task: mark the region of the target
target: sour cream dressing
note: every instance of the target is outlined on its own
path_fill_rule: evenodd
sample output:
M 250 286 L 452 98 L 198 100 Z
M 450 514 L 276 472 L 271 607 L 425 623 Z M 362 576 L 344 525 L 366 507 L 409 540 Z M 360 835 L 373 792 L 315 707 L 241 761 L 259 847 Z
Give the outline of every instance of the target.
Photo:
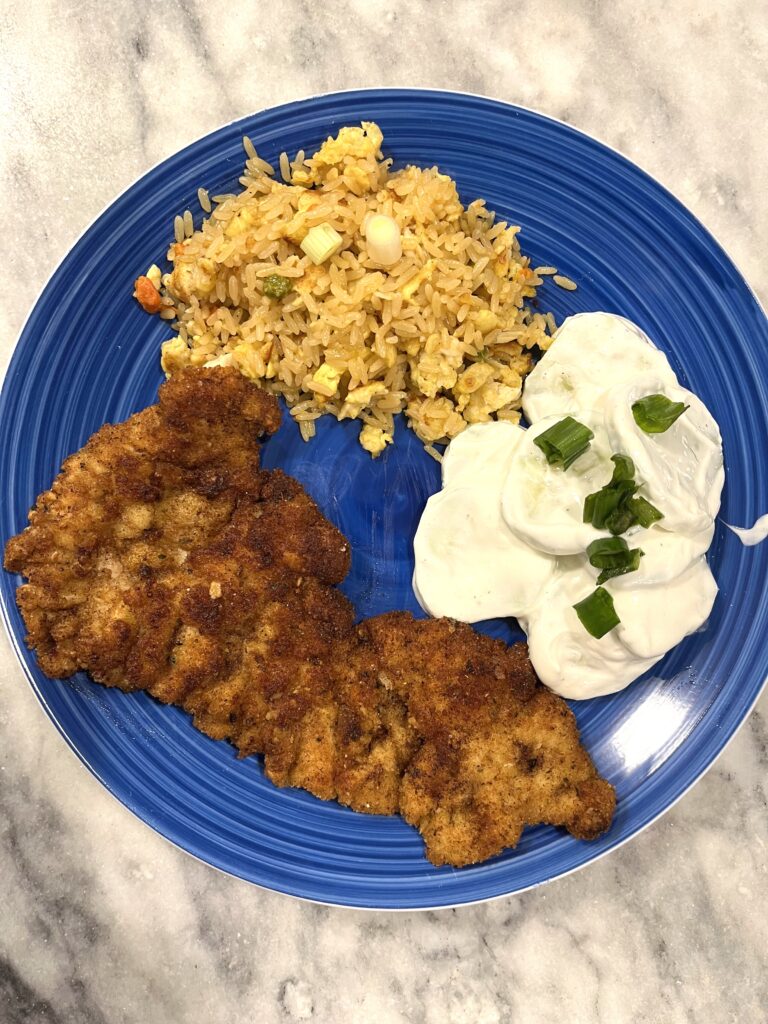
M 525 381 L 522 403 L 528 423 L 534 423 L 546 416 L 571 414 L 578 410 L 595 408 L 603 394 L 611 387 L 631 382 L 638 373 L 654 373 L 671 385 L 677 385 L 677 379 L 665 354 L 658 350 L 640 328 L 626 318 L 603 312 L 577 314 L 566 319 L 555 335 L 556 341 Z M 557 356 L 549 357 L 556 346 Z
M 443 463 L 443 490 L 429 500 L 415 537 L 414 591 L 427 612 L 470 622 L 514 614 L 527 634 L 531 661 L 543 682 L 562 696 L 579 699 L 616 692 L 641 675 L 687 635 L 701 627 L 709 615 L 718 589 L 704 556 L 711 543 L 724 478 L 721 440 L 717 424 L 699 398 L 680 386 L 667 359 L 637 326 L 610 313 L 589 313 L 568 318 L 524 386 L 523 407 L 532 427 L 525 431 L 509 424 L 492 422 L 470 426 L 449 445 Z M 588 634 L 572 606 L 594 591 L 599 571 L 589 564 L 585 549 L 594 540 L 608 535 L 581 521 L 585 497 L 610 482 L 615 452 L 631 456 L 640 493 L 664 514 L 664 519 L 647 529 L 636 526 L 623 536 L 629 546 L 644 551 L 638 570 L 604 582 L 621 623 L 599 640 Z M 594 432 L 590 448 L 565 471 L 549 465 L 533 439 L 569 414 Z M 662 394 L 689 407 L 664 433 L 646 434 L 634 421 L 631 404 L 648 394 Z
M 432 614 L 472 622 L 499 616 L 518 616 L 534 604 L 555 567 L 555 559 L 532 548 L 506 527 L 501 510 L 500 492 L 509 461 L 526 436 L 526 430 L 508 423 L 490 422 L 469 427 L 451 443 L 443 461 L 443 489 L 428 500 L 414 540 L 415 564 L 413 587 L 420 604 Z
M 543 453 L 535 444 L 535 438 L 564 418 L 558 414 L 545 416 L 524 432 L 524 438 L 510 459 L 502 489 L 502 510 L 504 518 L 511 531 L 540 551 L 557 555 L 578 554 L 583 552 L 589 543 L 602 535 L 590 524 L 584 524 L 582 516 L 585 498 L 591 493 L 599 490 L 612 475 L 611 450 L 601 414 L 590 411 L 581 411 L 578 420 L 593 431 L 594 436 L 589 448 L 567 471 L 549 465 Z
M 738 527 L 730 524 L 723 524 L 739 538 L 744 546 L 754 546 L 764 541 L 768 536 L 768 513 L 757 519 L 751 528 Z
M 716 423 L 702 402 L 689 391 L 654 374 L 638 375 L 631 383 L 612 388 L 603 398 L 606 430 L 614 449 L 630 456 L 634 462 L 637 478 L 644 480 L 643 493 L 656 506 L 664 511 L 664 529 L 686 532 L 705 530 L 719 510 L 724 475 L 721 437 Z M 689 407 L 667 431 L 657 434 L 647 434 L 635 422 L 632 412 L 632 404 L 648 394 L 663 394 L 673 402 L 681 402 Z

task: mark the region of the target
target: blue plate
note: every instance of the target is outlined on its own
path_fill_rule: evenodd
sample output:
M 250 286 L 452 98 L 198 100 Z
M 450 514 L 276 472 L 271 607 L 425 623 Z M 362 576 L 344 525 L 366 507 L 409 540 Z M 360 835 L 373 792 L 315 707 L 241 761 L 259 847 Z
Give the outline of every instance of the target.
M 44 290 L 22 333 L 0 397 L 2 532 L 3 540 L 22 529 L 32 501 L 51 481 L 63 460 L 105 422 L 117 422 L 154 401 L 160 380 L 159 345 L 169 333 L 160 320 L 145 316 L 131 297 L 133 279 L 166 253 L 174 216 L 189 206 L 199 218 L 198 185 L 214 194 L 234 188 L 243 163 L 242 134 L 250 134 L 261 154 L 274 163 L 280 151 L 312 150 L 341 126 L 369 119 L 379 122 L 395 163 L 436 164 L 455 179 L 465 202 L 482 195 L 502 217 L 522 225 L 522 247 L 535 263 L 554 264 L 580 284 L 572 294 L 547 283 L 540 289 L 540 304 L 560 318 L 582 310 L 610 310 L 635 320 L 666 351 L 682 380 L 711 408 L 723 431 L 727 472 L 722 514 L 727 522 L 745 524 L 768 509 L 768 485 L 762 441 L 768 434 L 768 328 L 755 297 L 721 247 L 676 199 L 625 158 L 583 134 L 535 113 L 478 97 L 416 90 L 376 90 L 329 95 L 268 110 L 216 131 L 153 169 L 111 205 L 72 249 Z M 113 794 L 153 828 L 203 861 L 268 888 L 328 903 L 379 908 L 442 907 L 513 893 L 573 871 L 626 841 L 676 801 L 704 772 L 749 713 L 766 674 L 768 545 L 748 550 L 719 526 L 710 559 L 721 590 L 709 626 L 677 647 L 651 674 L 618 695 L 574 705 L 586 746 L 618 793 L 617 817 L 609 833 L 594 843 L 579 842 L 551 827 L 529 829 L 516 849 L 474 868 L 436 870 L 425 860 L 420 837 L 399 819 L 362 816 L 299 791 L 277 789 L 265 780 L 257 758 L 237 762 L 232 748 L 198 734 L 185 714 L 146 697 L 105 690 L 81 675 L 65 683 L 45 679 L 23 642 L 24 628 L 13 598 L 19 580 L 4 573 L 1 594 L 6 624 L 33 687 L 48 714 L 79 757 Z M 417 609 L 410 587 L 412 537 L 425 500 L 439 485 L 438 467 L 402 423 L 394 445 L 375 463 L 357 446 L 355 425 L 321 421 L 317 439 L 305 445 L 290 421 L 265 445 L 264 462 L 295 475 L 352 542 L 354 565 L 344 588 L 362 617 L 392 609 Z M 486 630 L 510 640 L 521 635 L 510 623 L 494 622 Z

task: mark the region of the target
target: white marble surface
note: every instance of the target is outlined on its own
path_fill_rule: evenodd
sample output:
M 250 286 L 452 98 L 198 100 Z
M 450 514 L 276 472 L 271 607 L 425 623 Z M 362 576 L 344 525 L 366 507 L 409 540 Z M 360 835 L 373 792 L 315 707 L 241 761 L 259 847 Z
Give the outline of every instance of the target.
M 670 1024 L 686 1022 L 761 1024 L 768 1018 L 767 696 L 718 763 L 670 813 L 622 850 L 584 871 L 532 893 L 458 911 L 377 915 L 304 905 L 224 876 L 177 851 L 117 804 L 75 760 L 37 705 L 3 637 L 0 649 L 0 1023 L 5 1024 L 195 1024 L 370 1021 L 374 1024 L 532 1024 L 551 1019 L 577 1024 Z M 23 319 L 46 277 L 93 215 L 148 166 L 225 121 L 271 104 L 321 91 L 383 84 L 465 89 L 497 96 L 561 117 L 618 147 L 669 186 L 722 240 L 764 302 L 768 299 L 768 157 L 764 131 L 768 92 L 768 19 L 764 4 L 733 0 L 678 4 L 552 0 L 545 4 L 504 0 L 281 3 L 6 0 L 0 11 L 1 176 L 5 221 L 0 296 L 0 356 L 5 364 Z

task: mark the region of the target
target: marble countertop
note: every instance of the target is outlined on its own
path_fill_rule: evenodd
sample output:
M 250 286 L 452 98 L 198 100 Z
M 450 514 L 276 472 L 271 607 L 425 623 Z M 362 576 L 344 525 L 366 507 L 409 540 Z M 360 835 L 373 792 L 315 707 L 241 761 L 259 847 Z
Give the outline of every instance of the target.
M 384 915 L 307 905 L 222 875 L 171 846 L 117 803 L 76 760 L 43 714 L 3 636 L 0 645 L 0 1024 L 195 1024 L 370 1021 L 374 1024 L 534 1024 L 549 1019 L 581 1024 L 675 1024 L 679 1022 L 762 1024 L 768 1012 L 768 786 L 768 694 L 707 776 L 662 819 L 623 848 L 587 869 L 531 893 L 454 911 Z M 634 3 L 408 0 L 233 5 L 215 0 L 111 3 L 8 0 L 0 14 L 0 72 L 3 136 L 0 146 L 5 268 L 0 277 L 0 358 L 6 363 L 27 311 L 51 271 L 98 210 L 149 166 L 225 121 L 277 103 L 321 91 L 386 84 L 449 88 L 489 94 L 562 118 L 615 146 L 660 179 L 713 230 L 767 303 L 768 158 L 764 127 L 768 89 L 768 22 L 758 3 Z

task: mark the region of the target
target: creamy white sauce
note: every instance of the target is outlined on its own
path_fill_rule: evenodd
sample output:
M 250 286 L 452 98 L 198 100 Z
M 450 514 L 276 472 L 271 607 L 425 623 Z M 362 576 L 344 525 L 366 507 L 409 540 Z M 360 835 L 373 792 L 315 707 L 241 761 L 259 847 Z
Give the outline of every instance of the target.
M 717 592 L 717 585 L 704 557 L 697 560 L 681 575 L 660 585 L 616 588 L 609 581 L 604 585 L 612 594 L 616 611 L 621 621 L 615 631 L 618 638 L 630 652 L 638 658 L 651 659 L 660 658 L 686 636 L 698 629 L 709 617 Z
M 630 321 L 613 314 L 596 312 L 573 315 L 566 319 L 555 334 L 551 352 L 557 350 L 556 358 L 543 357 L 526 379 L 522 401 L 526 419 L 532 424 L 546 416 L 560 415 L 597 407 L 601 396 L 612 387 L 632 381 L 637 374 L 651 372 L 673 385 L 677 384 L 676 377 L 666 357 L 642 330 Z
M 476 487 L 460 486 L 445 489 L 430 498 L 422 516 L 414 542 L 415 564 L 415 590 L 423 607 L 435 616 L 448 616 L 468 623 L 499 616 L 517 616 L 533 605 L 554 569 L 555 559 L 532 548 L 507 529 L 501 514 L 499 496 L 481 482 Z
M 746 546 L 753 546 L 765 540 L 768 535 L 768 513 L 758 518 L 758 519 L 751 528 L 743 528 L 724 523 L 726 527 L 739 537 L 742 543 Z
M 584 557 L 564 559 L 558 566 L 558 572 L 530 614 L 524 626 L 527 635 L 530 657 L 539 678 L 556 693 L 576 699 L 583 699 L 606 695 L 622 689 L 652 666 L 659 658 L 643 659 L 630 652 L 614 630 L 599 639 L 594 638 L 586 631 L 572 606 L 594 591 L 594 576 Z
M 664 584 L 683 574 L 689 567 L 710 548 L 714 532 L 714 521 L 702 531 L 690 535 L 669 531 L 656 524 L 647 529 L 635 527 L 623 535 L 630 549 L 639 547 L 644 553 L 637 571 L 611 580 L 612 589 L 636 588 Z M 596 579 L 600 570 L 590 568 Z
M 451 442 L 444 454 L 441 465 L 443 487 L 473 483 L 481 476 L 489 475 L 500 490 L 501 484 L 498 480 L 500 473 L 506 472 L 508 463 L 520 442 L 525 438 L 526 432 L 524 428 L 504 421 L 494 421 L 469 426 Z
M 664 512 L 663 524 L 667 529 L 691 532 L 705 530 L 717 514 L 724 480 L 722 444 L 718 427 L 703 403 L 691 392 L 674 384 L 670 385 L 657 375 L 637 375 L 631 383 L 612 388 L 603 397 L 605 425 L 613 450 L 629 455 L 635 464 L 636 479 L 642 482 L 641 493 Z M 650 394 L 663 394 L 672 401 L 683 403 L 689 407 L 665 432 L 656 434 L 646 434 L 634 420 L 631 404 Z
M 583 523 L 583 507 L 587 495 L 600 489 L 611 477 L 614 466 L 610 458 L 612 453 L 600 414 L 580 412 L 579 421 L 592 430 L 595 435 L 588 451 L 565 472 L 561 468 L 550 466 L 543 453 L 534 443 L 539 435 L 562 419 L 561 415 L 547 416 L 529 428 L 509 461 L 502 493 L 502 513 L 509 528 L 529 544 L 544 552 L 561 555 L 582 553 L 589 543 L 602 535 L 590 525 Z
M 447 616 L 467 622 L 477 622 L 490 617 L 519 615 L 535 602 L 554 569 L 555 559 L 530 547 L 506 527 L 501 512 L 500 492 L 507 464 L 527 433 L 521 428 L 501 421 L 469 427 L 451 445 L 443 461 L 443 489 L 428 500 L 414 540 L 415 566 L 413 584 L 414 592 L 423 608 L 436 616 Z
M 595 313 L 568 318 L 525 385 L 522 404 L 532 425 L 527 431 L 501 423 L 474 424 L 450 444 L 443 461 L 443 491 L 429 500 L 416 535 L 414 588 L 425 611 L 470 622 L 514 614 L 527 634 L 531 660 L 542 682 L 563 696 L 579 699 L 611 693 L 629 684 L 708 618 L 718 589 L 704 557 L 712 539 L 723 481 L 722 445 L 717 425 L 699 398 L 680 387 L 666 358 L 634 324 L 610 314 Z M 614 452 L 632 457 L 640 495 L 658 507 L 665 517 L 649 529 L 633 528 L 623 539 L 644 552 L 638 571 L 605 582 L 621 623 L 599 640 L 590 636 L 572 606 L 593 592 L 599 571 L 588 564 L 586 547 L 603 534 L 582 521 L 584 498 L 611 480 Z M 568 413 L 594 431 L 590 448 L 565 471 L 549 466 L 533 439 Z M 656 392 L 690 406 L 664 434 L 645 434 L 636 424 L 630 407 L 635 400 Z M 749 532 L 751 544 L 768 535 L 767 515 Z

